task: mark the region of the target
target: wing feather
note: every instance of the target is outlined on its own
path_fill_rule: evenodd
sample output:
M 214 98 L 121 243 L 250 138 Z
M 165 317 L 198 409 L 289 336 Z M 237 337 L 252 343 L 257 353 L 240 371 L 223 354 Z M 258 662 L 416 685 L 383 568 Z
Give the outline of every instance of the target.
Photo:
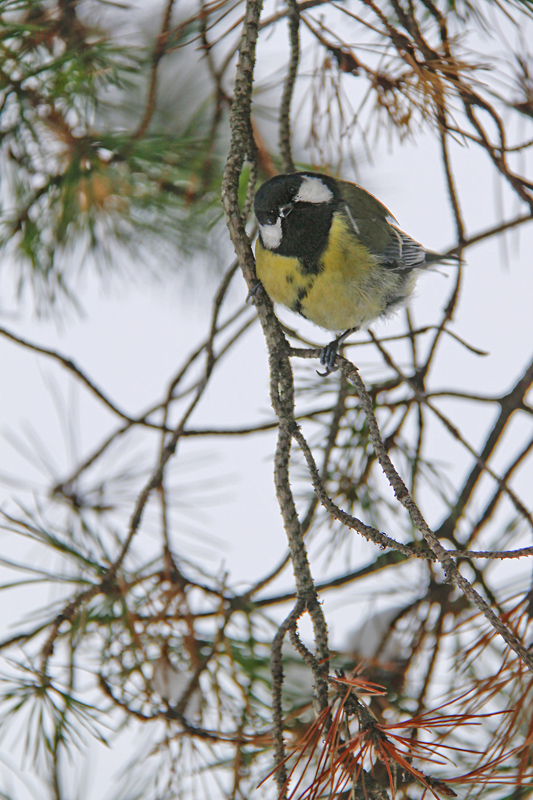
M 423 268 L 426 262 L 426 253 L 424 248 L 417 242 L 395 226 L 390 225 L 393 236 L 392 236 L 388 247 L 378 256 L 381 262 L 392 269 L 399 271 L 409 271 L 416 269 Z
M 395 271 L 406 272 L 426 266 L 426 252 L 421 245 L 398 228 L 395 220 L 386 207 L 372 195 L 357 185 L 346 182 L 339 182 L 343 200 L 341 210 L 358 240 L 371 251 L 383 266 Z

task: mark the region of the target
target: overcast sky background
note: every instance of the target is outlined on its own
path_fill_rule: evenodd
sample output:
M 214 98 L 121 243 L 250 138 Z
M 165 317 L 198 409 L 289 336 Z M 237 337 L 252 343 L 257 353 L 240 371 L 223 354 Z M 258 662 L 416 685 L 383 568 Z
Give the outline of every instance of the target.
M 83 314 L 67 313 L 63 321 L 36 318 L 29 298 L 22 304 L 7 292 L 14 287 L 6 277 L 9 265 L 3 264 L 1 324 L 18 335 L 70 357 L 120 406 L 133 416 L 163 397 L 169 378 L 209 330 L 212 299 L 219 279 L 199 258 L 191 267 L 203 276 L 192 285 L 178 276 L 165 276 L 158 284 L 144 278 L 99 280 L 88 270 L 80 285 Z M 260 434 L 252 438 L 180 443 L 180 457 L 187 455 L 177 485 L 193 483 L 194 512 L 181 511 L 182 526 L 176 526 L 175 549 L 205 563 L 209 571 L 228 571 L 233 585 L 247 586 L 277 564 L 284 553 L 285 539 L 273 487 L 272 470 L 273 434 Z M 13 513 L 19 501 L 32 504 L 31 495 L 1 478 L 16 477 L 39 493 L 68 474 L 76 461 L 103 439 L 116 420 L 58 365 L 0 337 L 0 424 L 0 508 Z M 485 357 L 475 356 L 448 338 L 441 348 L 432 387 L 501 395 L 511 387 L 529 362 L 533 337 L 533 229 L 530 224 L 508 234 L 502 247 L 493 240 L 468 249 L 459 303 L 451 329 L 469 343 L 490 353 Z M 427 135 L 412 143 L 377 146 L 372 164 L 361 160 L 357 179 L 393 212 L 401 228 L 430 249 L 447 249 L 455 241 L 437 142 Z M 192 427 L 244 425 L 271 419 L 266 348 L 259 326 L 255 324 L 223 365 L 191 420 Z M 486 157 L 470 148 L 452 147 L 459 194 L 467 222 L 468 236 L 520 211 L 510 193 L 488 173 Z M 350 589 L 323 595 L 333 646 L 341 647 L 348 633 L 359 625 L 371 611 L 393 603 L 388 595 L 379 599 L 363 582 Z M 410 306 L 416 326 L 436 322 L 451 290 L 453 266 L 422 276 Z M 454 415 L 454 421 L 474 447 L 479 447 L 498 410 L 447 400 L 438 406 Z M 23 590 L 0 594 L 1 636 L 6 635 L 43 600 L 43 590 Z M 435 424 L 430 433 L 430 449 L 449 465 L 448 478 L 458 484 L 471 467 L 472 459 Z M 97 747 L 92 748 L 86 781 L 92 786 L 82 800 L 107 798 L 107 783 L 117 764 L 115 755 Z M 496 462 L 501 472 L 533 432 L 533 420 L 517 415 L 499 448 Z M 37 433 L 52 466 L 53 476 L 21 455 L 13 445 L 13 436 L 27 437 L 30 425 Z M 381 368 L 374 347 L 348 349 L 365 380 Z M 35 549 L 22 545 L 9 535 L 0 536 L 0 551 L 9 557 L 34 559 Z M 530 508 L 533 470 L 521 470 L 513 484 L 518 495 Z M 430 524 L 437 525 L 445 508 L 430 492 L 421 508 Z M 376 333 L 393 335 L 404 330 L 403 313 L 371 327 Z M 226 311 L 237 308 L 247 295 L 243 279 L 236 277 Z M 203 485 L 210 491 L 214 481 L 220 481 L 218 504 L 208 507 L 201 501 Z M 362 565 L 374 549 L 360 543 L 352 549 L 353 566 Z M 526 565 L 500 568 L 504 581 L 529 574 Z M 289 325 L 309 334 L 311 327 L 284 310 L 279 315 Z M 72 411 L 77 441 L 72 454 L 65 419 Z M 21 798 L 27 796 L 22 782 L 35 780 L 23 774 L 13 780 Z M 291 588 L 292 576 L 287 570 L 274 586 Z M 343 573 L 346 562 L 329 564 L 328 574 Z M 297 366 L 298 373 L 316 369 L 314 361 L 304 361 Z M 532 138 L 533 124 L 524 119 L 523 139 Z M 328 334 L 313 328 L 312 333 L 318 341 L 328 342 Z M 132 508 L 125 504 L 120 516 L 126 521 Z M 306 137 L 296 128 L 296 141 Z M 143 534 L 149 548 L 150 529 Z

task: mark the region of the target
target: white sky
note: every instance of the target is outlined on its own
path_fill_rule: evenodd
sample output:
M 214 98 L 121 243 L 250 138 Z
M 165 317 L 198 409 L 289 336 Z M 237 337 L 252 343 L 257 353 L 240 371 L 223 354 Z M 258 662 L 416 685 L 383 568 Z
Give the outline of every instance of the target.
M 53 348 L 70 357 L 122 408 L 134 415 L 162 397 L 169 378 L 207 331 L 217 280 L 207 274 L 201 293 L 184 287 L 178 278 L 152 285 L 142 279 L 128 285 L 116 279 L 103 286 L 91 277 L 84 282 L 82 301 L 85 314 L 80 318 L 71 315 L 63 325 L 33 318 L 28 304 L 14 317 L 1 311 L 0 324 L 36 343 Z M 442 348 L 432 386 L 503 395 L 520 375 L 530 359 L 533 336 L 533 229 L 531 225 L 506 236 L 506 252 L 494 240 L 468 250 L 461 295 L 452 330 L 472 345 L 489 351 L 487 358 L 476 357 L 448 339 Z M 199 466 L 187 461 L 180 479 L 211 483 L 221 476 L 221 503 L 205 509 L 199 493 L 199 528 L 215 538 L 212 542 L 186 530 L 193 518 L 182 514 L 183 530 L 176 538 L 176 549 L 204 562 L 211 571 L 227 570 L 233 584 L 247 585 L 278 563 L 286 543 L 274 494 L 272 476 L 273 436 L 259 435 L 252 439 L 180 443 L 179 456 L 200 453 L 208 463 Z M 29 424 L 37 431 L 54 467 L 54 480 L 64 477 L 74 463 L 65 439 L 65 411 L 76 410 L 77 458 L 86 454 L 108 433 L 111 417 L 58 366 L 0 337 L 0 430 L 21 436 Z M 372 164 L 362 165 L 358 179 L 390 209 L 406 232 L 435 251 L 452 245 L 454 238 L 437 143 L 427 137 L 413 145 L 380 146 Z M 243 425 L 270 418 L 266 350 L 258 325 L 246 336 L 213 381 L 190 425 Z M 502 216 L 510 218 L 519 210 L 505 187 L 502 196 L 485 171 L 484 158 L 467 149 L 455 148 L 453 155 L 469 235 L 484 229 Z M 363 583 L 353 588 L 324 596 L 334 646 L 339 646 L 360 617 L 380 602 L 373 596 L 362 598 Z M 417 325 L 435 322 L 453 283 L 435 272 L 421 277 L 411 308 Z M 475 447 L 480 445 L 497 410 L 491 407 L 481 415 L 479 409 L 451 400 L 440 403 Z M 30 465 L 2 435 L 0 439 L 0 475 L 16 475 L 41 490 L 51 484 L 37 464 Z M 471 458 L 435 425 L 430 435 L 431 448 L 449 467 L 449 478 L 458 483 L 471 467 Z M 42 599 L 42 592 L 21 591 L 0 595 L 3 634 Z M 517 416 L 495 462 L 502 469 L 533 433 L 533 420 Z M 99 753 L 90 777 L 91 789 L 82 800 L 98 800 L 117 761 L 112 754 Z M 354 349 L 363 378 L 375 375 L 377 357 L 374 349 Z M 512 484 L 526 505 L 531 506 L 532 464 Z M 28 495 L 0 482 L 0 509 L 13 510 L 18 495 L 29 501 Z M 432 525 L 437 525 L 444 509 L 429 493 L 421 508 Z M 403 330 L 402 314 L 372 327 L 376 332 L 391 334 Z M 244 281 L 237 277 L 229 305 L 236 307 L 246 296 Z M 303 323 L 286 311 L 279 314 L 287 323 L 304 331 Z M 54 384 L 64 406 L 59 412 L 49 388 Z M 288 589 L 293 581 L 287 572 L 275 585 Z M 13 546 L 13 537 L 1 537 L 0 549 Z M 329 573 L 342 573 L 346 565 L 333 563 Z M 374 551 L 365 545 L 355 550 L 361 557 Z M 317 364 L 306 360 L 299 370 L 314 370 Z M 328 335 L 314 328 L 316 338 L 326 343 Z M 532 135 L 533 125 L 524 123 L 524 138 Z M 32 556 L 32 548 L 24 549 L 16 557 Z M 3 310 L 16 305 L 8 298 L 3 301 Z M 452 274 L 452 267 L 440 271 Z

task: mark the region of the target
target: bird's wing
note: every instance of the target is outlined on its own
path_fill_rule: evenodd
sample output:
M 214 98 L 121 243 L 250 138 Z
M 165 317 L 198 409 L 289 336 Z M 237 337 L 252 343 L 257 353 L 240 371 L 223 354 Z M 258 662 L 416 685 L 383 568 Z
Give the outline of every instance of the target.
M 425 250 L 421 245 L 398 228 L 395 220 L 386 207 L 372 195 L 357 185 L 346 182 L 338 182 L 341 186 L 342 203 L 341 210 L 357 238 L 377 257 L 380 263 L 394 270 L 405 271 L 423 267 L 425 262 Z
M 387 248 L 382 252 L 377 254 L 379 259 L 382 264 L 398 271 L 409 271 L 413 269 L 421 268 L 425 265 L 426 257 L 426 252 L 422 246 L 417 242 L 395 226 L 389 225 L 393 235 Z

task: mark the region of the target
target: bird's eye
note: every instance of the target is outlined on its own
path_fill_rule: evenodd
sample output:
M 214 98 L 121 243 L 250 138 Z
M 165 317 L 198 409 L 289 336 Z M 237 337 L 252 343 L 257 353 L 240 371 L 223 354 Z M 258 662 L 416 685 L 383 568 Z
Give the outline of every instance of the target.
M 277 214 L 273 212 L 269 212 L 264 214 L 264 223 L 268 225 L 274 225 L 276 222 L 278 218 Z
M 279 216 L 282 218 L 286 218 L 290 213 L 293 209 L 293 205 L 294 204 L 290 203 L 289 204 L 282 206 L 279 211 Z

